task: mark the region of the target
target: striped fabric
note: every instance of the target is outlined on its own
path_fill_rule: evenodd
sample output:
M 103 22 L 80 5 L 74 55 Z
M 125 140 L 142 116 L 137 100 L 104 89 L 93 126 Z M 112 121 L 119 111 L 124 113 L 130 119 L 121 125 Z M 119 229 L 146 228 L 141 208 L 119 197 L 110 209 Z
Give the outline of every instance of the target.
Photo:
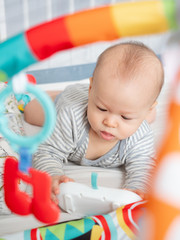
M 136 132 L 130 138 L 119 141 L 109 152 L 95 160 L 90 160 L 85 158 L 86 151 L 88 146 L 88 141 L 89 125 L 86 114 L 88 95 L 88 84 L 76 84 L 68 87 L 60 94 L 56 100 L 57 120 L 55 130 L 49 139 L 39 146 L 38 151 L 35 153 L 33 163 L 34 167 L 42 171 L 46 171 L 51 175 L 63 174 L 63 164 L 69 161 L 75 162 L 75 163 L 80 165 L 97 166 L 107 168 L 111 168 L 125 166 L 126 176 L 125 186 L 124 187 L 132 189 L 142 189 L 144 192 L 150 179 L 150 171 L 154 166 L 154 162 L 153 157 L 154 155 L 153 132 L 145 120 Z

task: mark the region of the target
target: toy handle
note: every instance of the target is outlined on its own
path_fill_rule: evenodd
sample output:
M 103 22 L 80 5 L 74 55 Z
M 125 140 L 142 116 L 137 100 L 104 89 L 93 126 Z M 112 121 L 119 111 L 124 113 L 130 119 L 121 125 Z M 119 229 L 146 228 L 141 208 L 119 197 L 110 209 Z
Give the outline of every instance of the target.
M 15 158 L 11 157 L 7 157 L 5 162 L 4 173 L 4 187 L 5 201 L 7 205 L 14 213 L 22 215 L 27 215 L 31 213 L 35 215 L 37 219 L 45 223 L 52 223 L 58 220 L 60 211 L 59 207 L 55 203 L 51 201 L 50 197 L 51 191 L 51 179 L 47 173 L 38 171 L 32 168 L 29 169 L 30 176 L 23 173 L 18 170 L 18 162 Z M 33 192 L 33 196 L 31 197 L 26 193 L 21 191 L 19 188 L 18 183 L 20 179 L 32 185 Z

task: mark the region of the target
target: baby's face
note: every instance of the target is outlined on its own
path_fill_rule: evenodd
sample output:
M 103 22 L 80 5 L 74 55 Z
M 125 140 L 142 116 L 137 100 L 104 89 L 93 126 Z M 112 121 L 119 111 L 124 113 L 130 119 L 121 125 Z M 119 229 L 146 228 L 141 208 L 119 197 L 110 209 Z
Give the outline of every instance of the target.
M 90 84 L 89 94 L 88 109 L 88 119 L 92 130 L 102 139 L 106 141 L 115 141 L 125 139 L 133 134 L 138 128 L 145 118 L 151 106 L 147 104 L 146 98 L 147 92 L 143 91 L 143 89 L 139 88 L 131 82 L 127 83 L 118 79 L 113 78 L 109 79 L 108 73 L 102 75 L 98 72 Z

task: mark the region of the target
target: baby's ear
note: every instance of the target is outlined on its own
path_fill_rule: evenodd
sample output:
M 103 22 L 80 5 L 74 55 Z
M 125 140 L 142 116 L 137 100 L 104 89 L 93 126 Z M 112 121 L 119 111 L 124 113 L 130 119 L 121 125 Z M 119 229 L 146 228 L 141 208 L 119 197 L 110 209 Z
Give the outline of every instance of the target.
M 156 117 L 156 110 L 157 100 L 156 103 L 155 101 L 149 110 L 148 114 L 147 115 L 145 120 L 149 123 L 151 123 L 155 121 Z
M 151 107 L 150 110 L 154 109 L 157 105 L 158 103 L 156 100 Z
M 89 79 L 89 93 L 92 87 L 93 78 L 91 76 Z

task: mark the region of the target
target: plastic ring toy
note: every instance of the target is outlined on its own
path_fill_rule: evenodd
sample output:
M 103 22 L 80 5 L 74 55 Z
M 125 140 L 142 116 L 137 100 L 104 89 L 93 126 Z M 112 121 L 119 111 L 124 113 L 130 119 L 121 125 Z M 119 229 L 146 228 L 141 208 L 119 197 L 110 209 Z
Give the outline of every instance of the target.
M 35 96 L 42 106 L 44 111 L 45 117 L 45 121 L 44 125 L 39 133 L 33 136 L 25 137 L 27 136 L 20 136 L 14 133 L 9 129 L 8 124 L 7 118 L 4 114 L 4 106 L 0 106 L 0 110 L 1 118 L 0 116 L 1 131 L 4 136 L 9 140 L 14 150 L 17 151 L 17 147 L 18 145 L 22 147 L 27 147 L 29 148 L 31 153 L 33 153 L 39 144 L 40 143 L 48 137 L 52 131 L 54 127 L 56 119 L 56 115 L 53 104 L 50 98 L 42 91 L 36 87 L 31 84 L 27 83 L 26 88 L 27 91 L 31 93 Z M 13 93 L 12 83 L 10 81 L 8 85 L 1 93 L 0 96 L 0 102 L 4 102 L 7 97 L 8 96 L 12 93 Z

